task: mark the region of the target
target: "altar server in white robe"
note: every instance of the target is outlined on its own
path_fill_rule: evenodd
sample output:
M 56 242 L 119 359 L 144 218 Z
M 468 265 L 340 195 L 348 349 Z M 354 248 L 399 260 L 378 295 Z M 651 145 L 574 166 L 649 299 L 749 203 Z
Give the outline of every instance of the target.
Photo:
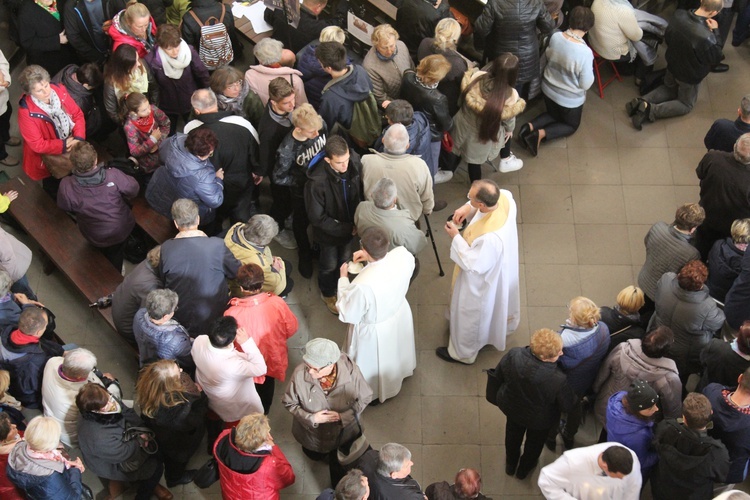
M 415 258 L 402 245 L 389 252 L 389 237 L 383 229 L 371 226 L 361 234 L 361 249 L 353 254 L 353 262 L 368 262 L 364 268 L 351 283 L 348 278 L 348 263 L 344 263 L 340 269 L 337 306 L 340 320 L 349 324 L 344 350 L 357 365 L 378 400 L 382 402 L 397 395 L 401 388 L 403 379 L 412 375 L 416 365 L 416 356 L 413 317 L 406 295 L 411 277 L 415 267 Z
M 450 334 L 448 346 L 436 348 L 436 355 L 445 361 L 471 364 L 475 362 L 478 352 L 486 345 L 492 345 L 499 350 L 505 350 L 507 334 L 516 330 L 520 320 L 518 241 L 516 221 L 516 205 L 510 191 L 502 190 L 494 181 L 484 179 L 473 182 L 468 194 L 469 202 L 455 211 L 452 220 L 446 223 L 445 230 L 452 239 L 450 257 L 455 263 L 449 312 Z M 470 221 L 461 236 L 458 228 L 466 220 Z

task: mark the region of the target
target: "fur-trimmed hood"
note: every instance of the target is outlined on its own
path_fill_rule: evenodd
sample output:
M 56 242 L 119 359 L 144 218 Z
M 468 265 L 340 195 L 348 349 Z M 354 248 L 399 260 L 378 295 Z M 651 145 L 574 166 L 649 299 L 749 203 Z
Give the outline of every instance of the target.
M 464 94 L 464 103 L 472 112 L 480 114 L 486 104 L 486 100 L 482 93 L 483 88 L 487 85 L 482 82 L 472 86 L 470 90 Z M 509 120 L 521 114 L 525 109 L 526 105 L 526 101 L 520 97 L 515 89 L 512 89 L 511 95 L 506 99 L 501 118 L 504 121 Z M 461 91 L 465 91 L 474 80 L 486 74 L 487 72 L 472 68 L 465 73 L 461 83 Z

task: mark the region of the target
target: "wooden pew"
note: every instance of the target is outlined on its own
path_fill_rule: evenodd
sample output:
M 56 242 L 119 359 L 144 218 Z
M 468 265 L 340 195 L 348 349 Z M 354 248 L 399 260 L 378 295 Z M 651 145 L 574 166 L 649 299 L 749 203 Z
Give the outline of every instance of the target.
M 133 202 L 132 209 L 137 225 L 147 233 L 157 244 L 161 244 L 165 241 L 174 237 L 178 233 L 173 221 L 154 211 L 143 197 L 139 196 Z
M 54 201 L 38 184 L 22 174 L 0 185 L 0 193 L 15 189 L 20 195 L 10 204 L 9 212 L 19 224 L 38 244 L 51 261 L 73 284 L 90 304 L 99 298 L 111 294 L 123 279 L 120 273 L 105 257 L 82 236 L 75 223 L 67 213 L 58 208 Z M 115 329 L 110 308 L 97 309 L 104 319 Z

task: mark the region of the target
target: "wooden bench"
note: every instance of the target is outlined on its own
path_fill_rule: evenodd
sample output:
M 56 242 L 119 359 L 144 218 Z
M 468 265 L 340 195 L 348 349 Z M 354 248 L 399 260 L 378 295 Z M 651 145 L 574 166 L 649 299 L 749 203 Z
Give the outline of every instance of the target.
M 157 244 L 161 244 L 165 241 L 172 238 L 177 234 L 177 230 L 172 220 L 154 211 L 148 204 L 144 197 L 139 196 L 133 201 L 132 210 L 137 225 L 147 233 Z
M 124 278 L 104 256 L 83 237 L 72 218 L 58 207 L 39 184 L 22 175 L 0 184 L 0 193 L 15 189 L 20 195 L 10 204 L 9 212 L 30 237 L 34 239 L 51 261 L 71 282 L 89 303 L 93 303 L 99 298 L 111 294 Z M 96 309 L 114 330 L 115 329 L 110 308 Z

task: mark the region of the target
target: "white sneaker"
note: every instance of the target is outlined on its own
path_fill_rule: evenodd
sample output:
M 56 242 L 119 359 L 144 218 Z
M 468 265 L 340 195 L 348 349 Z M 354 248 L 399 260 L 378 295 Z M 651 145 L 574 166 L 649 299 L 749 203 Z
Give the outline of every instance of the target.
M 285 229 L 276 235 L 273 239 L 284 248 L 289 249 L 297 249 L 297 244 L 292 231 Z
M 452 171 L 440 170 L 435 174 L 434 184 L 439 184 L 449 182 L 453 177 L 454 173 Z
M 520 158 L 519 160 L 512 152 L 509 157 L 500 160 L 499 169 L 501 173 L 507 173 L 519 170 L 523 167 L 523 162 Z

